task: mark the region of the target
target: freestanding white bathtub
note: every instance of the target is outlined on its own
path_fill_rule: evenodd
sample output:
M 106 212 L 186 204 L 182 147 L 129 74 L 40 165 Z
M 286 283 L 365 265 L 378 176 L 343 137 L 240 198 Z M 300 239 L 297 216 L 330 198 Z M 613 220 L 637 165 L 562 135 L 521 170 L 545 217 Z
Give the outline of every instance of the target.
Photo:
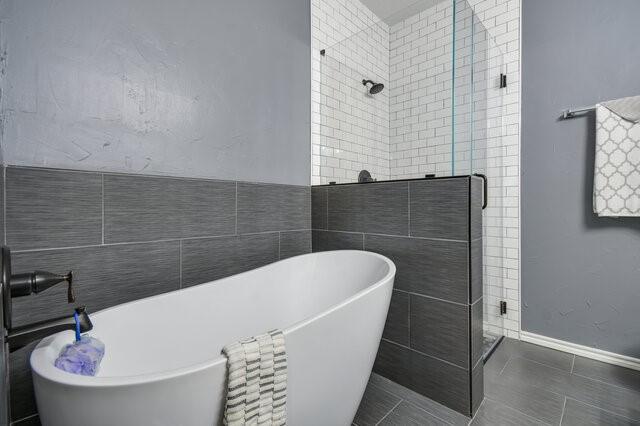
M 225 344 L 276 328 L 284 330 L 288 362 L 288 389 L 287 412 L 289 425 L 349 425 L 354 417 L 371 371 L 384 326 L 395 276 L 395 266 L 389 259 L 373 253 L 360 251 L 335 251 L 298 256 L 247 272 L 201 285 L 124 304 L 90 315 L 95 328 L 89 333 L 105 342 L 106 352 L 97 377 L 78 376 L 58 370 L 53 364 L 62 347 L 73 340 L 73 332 L 62 332 L 42 340 L 30 356 L 35 392 L 41 422 L 45 426 L 132 426 L 161 425 L 210 426 L 220 423 L 225 395 L 226 359 L 220 352 Z

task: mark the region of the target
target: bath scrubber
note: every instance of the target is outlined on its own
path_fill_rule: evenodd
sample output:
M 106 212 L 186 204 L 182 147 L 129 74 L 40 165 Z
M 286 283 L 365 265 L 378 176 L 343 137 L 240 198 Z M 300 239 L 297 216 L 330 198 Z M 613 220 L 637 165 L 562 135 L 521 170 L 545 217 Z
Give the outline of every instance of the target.
M 55 362 L 55 366 L 62 370 L 70 373 L 88 376 L 95 376 L 105 352 L 105 345 L 99 340 L 89 336 L 82 336 L 80 340 L 76 340 L 71 344 L 66 345 L 62 350 Z

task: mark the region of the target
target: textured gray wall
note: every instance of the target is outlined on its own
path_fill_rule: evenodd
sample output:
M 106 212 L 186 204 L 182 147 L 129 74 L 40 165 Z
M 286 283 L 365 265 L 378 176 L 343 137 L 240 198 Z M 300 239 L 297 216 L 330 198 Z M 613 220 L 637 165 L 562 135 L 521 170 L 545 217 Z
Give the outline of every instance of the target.
M 4 121 L 3 146 L 5 164 L 200 177 L 308 185 L 310 173 L 310 9 L 308 0 L 186 0 L 90 0 L 32 1 L 6 0 L 0 6 L 2 24 L 3 108 Z
M 640 94 L 640 25 L 640 2 L 636 0 L 523 0 L 523 41 L 522 216 L 522 330 L 640 358 L 640 218 L 615 219 L 594 217 L 591 206 L 594 153 L 594 115 L 559 122 L 558 117 L 562 109 L 593 104 L 598 101 Z

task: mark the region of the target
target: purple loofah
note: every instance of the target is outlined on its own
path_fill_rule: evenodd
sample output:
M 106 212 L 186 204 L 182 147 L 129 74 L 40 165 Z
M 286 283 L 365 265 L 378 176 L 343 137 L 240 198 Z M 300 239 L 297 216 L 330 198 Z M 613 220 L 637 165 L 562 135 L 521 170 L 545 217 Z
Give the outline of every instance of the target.
M 105 347 L 103 343 L 97 339 L 87 336 L 83 336 L 80 341 L 75 341 L 74 343 L 66 345 L 62 350 L 55 362 L 55 366 L 62 370 L 70 373 L 88 376 L 95 376 L 105 352 Z

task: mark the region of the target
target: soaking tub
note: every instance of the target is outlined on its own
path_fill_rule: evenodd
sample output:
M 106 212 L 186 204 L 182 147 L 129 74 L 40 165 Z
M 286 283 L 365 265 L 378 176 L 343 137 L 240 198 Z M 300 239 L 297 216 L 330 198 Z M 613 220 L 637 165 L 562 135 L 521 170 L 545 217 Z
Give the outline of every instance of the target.
M 395 276 L 395 266 L 389 259 L 377 254 L 361 251 L 335 251 L 298 256 L 243 273 L 197 286 L 120 305 L 91 315 L 94 328 L 89 334 L 102 340 L 106 346 L 106 352 L 97 377 L 78 376 L 58 370 L 53 364 L 62 347 L 74 339 L 73 332 L 62 332 L 42 340 L 30 356 L 36 399 L 41 421 L 44 426 L 182 425 L 189 426 L 218 424 L 222 417 L 225 396 L 226 358 L 220 353 L 225 344 L 276 328 L 284 330 L 288 363 L 288 389 L 287 412 L 289 425 L 349 425 L 354 417 L 371 371 L 384 326 Z

